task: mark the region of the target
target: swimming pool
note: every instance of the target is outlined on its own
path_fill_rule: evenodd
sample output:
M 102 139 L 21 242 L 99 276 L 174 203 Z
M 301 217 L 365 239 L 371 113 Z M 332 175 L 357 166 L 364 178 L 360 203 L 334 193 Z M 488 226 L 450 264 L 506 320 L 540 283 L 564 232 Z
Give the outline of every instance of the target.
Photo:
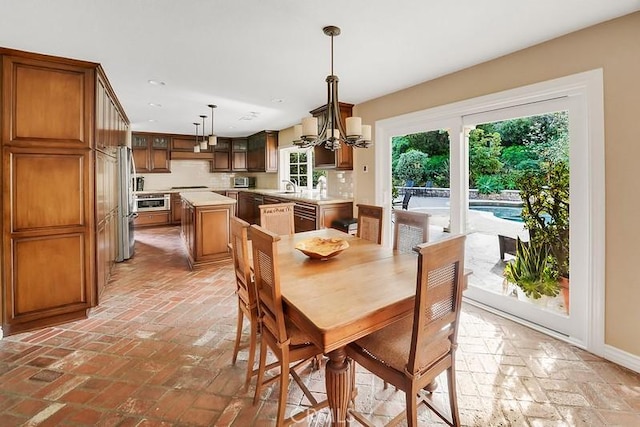
M 472 205 L 468 208 L 475 210 L 492 213 L 496 217 L 512 221 L 523 222 L 521 215 L 522 207 L 518 206 L 500 206 Z

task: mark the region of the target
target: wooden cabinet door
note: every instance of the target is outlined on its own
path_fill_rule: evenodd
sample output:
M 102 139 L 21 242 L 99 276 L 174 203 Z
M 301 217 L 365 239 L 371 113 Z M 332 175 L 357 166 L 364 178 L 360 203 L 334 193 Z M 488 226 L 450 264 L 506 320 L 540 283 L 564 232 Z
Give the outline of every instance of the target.
M 247 158 L 248 155 L 247 138 L 235 138 L 231 140 L 232 146 L 231 150 L 232 154 L 232 171 L 247 171 L 248 167 Z
M 3 81 L 2 139 L 4 144 L 27 147 L 68 148 L 91 148 L 92 136 L 95 124 L 91 121 L 95 104 L 95 69 L 54 62 L 6 55 L 1 57 Z
M 218 138 L 217 144 L 214 148 L 214 158 L 211 164 L 211 172 L 226 172 L 231 171 L 232 166 L 231 157 L 231 138 Z
M 172 193 L 171 196 L 171 224 L 180 224 L 182 216 L 182 199 L 178 193 Z
M 132 134 L 132 153 L 136 168 L 136 173 L 146 173 L 150 172 L 151 168 L 151 161 L 149 153 L 149 136 L 142 134 Z
M 265 172 L 278 172 L 278 133 L 274 131 L 266 131 L 267 135 L 265 149 Z
M 165 135 L 155 135 L 151 137 L 150 151 L 151 163 L 151 172 L 155 173 L 162 172 L 170 172 L 170 150 L 169 152 L 170 144 L 170 137 Z
M 195 144 L 195 137 L 177 137 L 173 136 L 171 140 L 171 151 L 193 152 Z
M 353 217 L 353 203 L 340 203 L 342 204 L 325 205 L 321 205 L 319 209 L 319 220 L 320 228 L 331 228 L 333 221 L 339 219 L 348 219 Z
M 253 194 L 248 192 L 239 192 L 238 195 L 237 212 L 236 216 L 251 224 L 255 223 L 254 216 L 254 201 Z
M 278 133 L 275 131 L 263 131 L 248 137 L 248 157 L 247 162 L 249 171 L 256 172 L 278 172 L 278 153 L 277 149 L 278 143 Z

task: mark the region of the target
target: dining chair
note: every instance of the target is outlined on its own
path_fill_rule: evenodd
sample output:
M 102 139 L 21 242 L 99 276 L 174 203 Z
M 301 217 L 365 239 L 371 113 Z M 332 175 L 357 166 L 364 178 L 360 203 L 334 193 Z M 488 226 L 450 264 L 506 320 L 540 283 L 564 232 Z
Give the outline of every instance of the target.
M 358 237 L 381 244 L 382 234 L 382 226 L 383 208 L 379 206 L 361 204 L 357 204 L 358 210 Z
M 250 326 L 249 343 L 242 348 L 249 347 L 245 385 L 245 390 L 247 389 L 254 371 L 255 354 L 260 330 L 255 282 L 252 277 L 248 247 L 248 231 L 251 224 L 234 216 L 230 217 L 231 239 L 232 259 L 235 272 L 236 284 L 236 292 L 238 299 L 238 315 L 235 341 L 232 359 L 232 365 L 236 362 L 240 347 L 245 316 L 249 321 Z
M 259 205 L 260 217 L 260 226 L 279 235 L 289 235 L 295 233 L 294 216 L 294 209 L 295 203 L 282 203 Z
M 408 427 L 417 427 L 417 407 L 423 402 L 446 423 L 451 426 L 460 426 L 456 393 L 455 366 L 455 353 L 457 346 L 457 333 L 460 314 L 464 276 L 464 235 L 458 235 L 419 246 L 416 292 L 413 315 L 408 316 L 347 346 L 347 355 L 370 372 L 405 392 L 406 410 L 392 419 L 389 425 L 399 422 L 406 416 Z M 446 369 L 447 376 L 450 416 L 432 400 L 426 387 Z M 366 426 L 370 424 L 361 414 L 353 413 L 357 420 Z
M 411 252 L 417 245 L 427 242 L 429 235 L 428 231 L 429 227 L 429 214 L 422 212 L 400 210 L 396 210 L 393 215 L 395 219 L 394 224 L 393 249 L 401 253 Z
M 304 366 L 306 362 L 312 362 L 314 368 L 318 355 L 322 354 L 322 350 L 312 343 L 308 336 L 287 319 L 283 310 L 278 259 L 277 242 L 281 239 L 278 235 L 258 225 L 251 225 L 251 231 L 255 278 L 259 313 L 262 327 L 262 332 L 258 373 L 254 400 L 256 404 L 264 387 L 279 379 L 280 387 L 278 402 L 277 421 L 277 426 L 289 425 L 300 421 L 301 416 L 306 417 L 329 405 L 326 400 L 318 402 L 308 389 L 295 370 Z M 284 420 L 289 380 L 289 373 L 300 387 L 311 404 L 307 409 L 295 415 L 295 420 L 291 419 Z M 280 373 L 265 380 L 267 348 L 271 350 L 279 362 Z

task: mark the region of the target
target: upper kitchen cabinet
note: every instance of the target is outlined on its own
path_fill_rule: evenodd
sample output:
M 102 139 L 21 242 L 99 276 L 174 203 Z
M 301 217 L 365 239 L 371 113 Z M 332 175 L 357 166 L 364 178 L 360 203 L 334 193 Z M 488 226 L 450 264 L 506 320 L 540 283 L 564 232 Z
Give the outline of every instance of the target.
M 320 169 L 353 170 L 353 148 L 342 143 L 340 149 L 333 151 L 324 148 L 324 145 L 314 147 L 314 167 Z M 343 128 L 346 128 L 345 123 L 345 119 L 352 116 L 352 110 L 353 104 L 343 103 L 339 103 L 340 111 L 340 120 Z M 310 112 L 313 116 L 318 118 L 318 122 L 319 130 L 323 128 L 325 117 L 324 115 L 328 107 L 324 105 Z
M 170 172 L 170 150 L 171 138 L 169 135 L 150 133 L 132 133 L 132 144 L 133 156 L 137 173 L 166 173 Z
M 204 149 L 200 148 L 199 152 L 194 152 L 195 140 L 195 136 L 183 135 L 172 135 L 171 142 L 171 160 L 213 160 L 213 147 L 208 146 Z
M 213 147 L 214 149 L 214 158 L 211 164 L 210 172 L 228 172 L 232 170 L 231 157 L 231 152 L 232 142 L 231 138 L 217 137 L 217 145 Z
M 231 142 L 232 171 L 247 171 L 248 169 L 247 159 L 248 153 L 248 143 L 247 138 L 234 138 Z
M 278 172 L 278 132 L 267 130 L 255 134 L 248 137 L 248 150 L 247 161 L 248 171 L 253 172 Z

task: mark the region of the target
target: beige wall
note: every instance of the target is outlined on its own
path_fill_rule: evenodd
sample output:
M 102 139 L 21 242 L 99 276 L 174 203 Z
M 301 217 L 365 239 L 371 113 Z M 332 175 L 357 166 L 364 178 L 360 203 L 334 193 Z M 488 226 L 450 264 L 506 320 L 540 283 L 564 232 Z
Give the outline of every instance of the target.
M 637 329 L 640 324 L 640 272 L 635 269 L 640 251 L 636 245 L 640 240 L 640 226 L 638 222 L 640 207 L 639 177 L 636 173 L 640 159 L 640 131 L 636 125 L 640 111 L 640 12 L 576 32 L 468 69 L 442 77 L 356 106 L 353 113 L 362 117 L 364 123 L 373 124 L 378 120 L 544 81 L 597 68 L 604 69 L 606 201 L 606 310 L 605 343 L 640 357 L 640 334 Z M 370 178 L 375 172 L 374 150 L 355 150 L 356 201 L 375 200 L 375 184 Z M 372 170 L 368 176 L 361 173 L 364 163 Z

